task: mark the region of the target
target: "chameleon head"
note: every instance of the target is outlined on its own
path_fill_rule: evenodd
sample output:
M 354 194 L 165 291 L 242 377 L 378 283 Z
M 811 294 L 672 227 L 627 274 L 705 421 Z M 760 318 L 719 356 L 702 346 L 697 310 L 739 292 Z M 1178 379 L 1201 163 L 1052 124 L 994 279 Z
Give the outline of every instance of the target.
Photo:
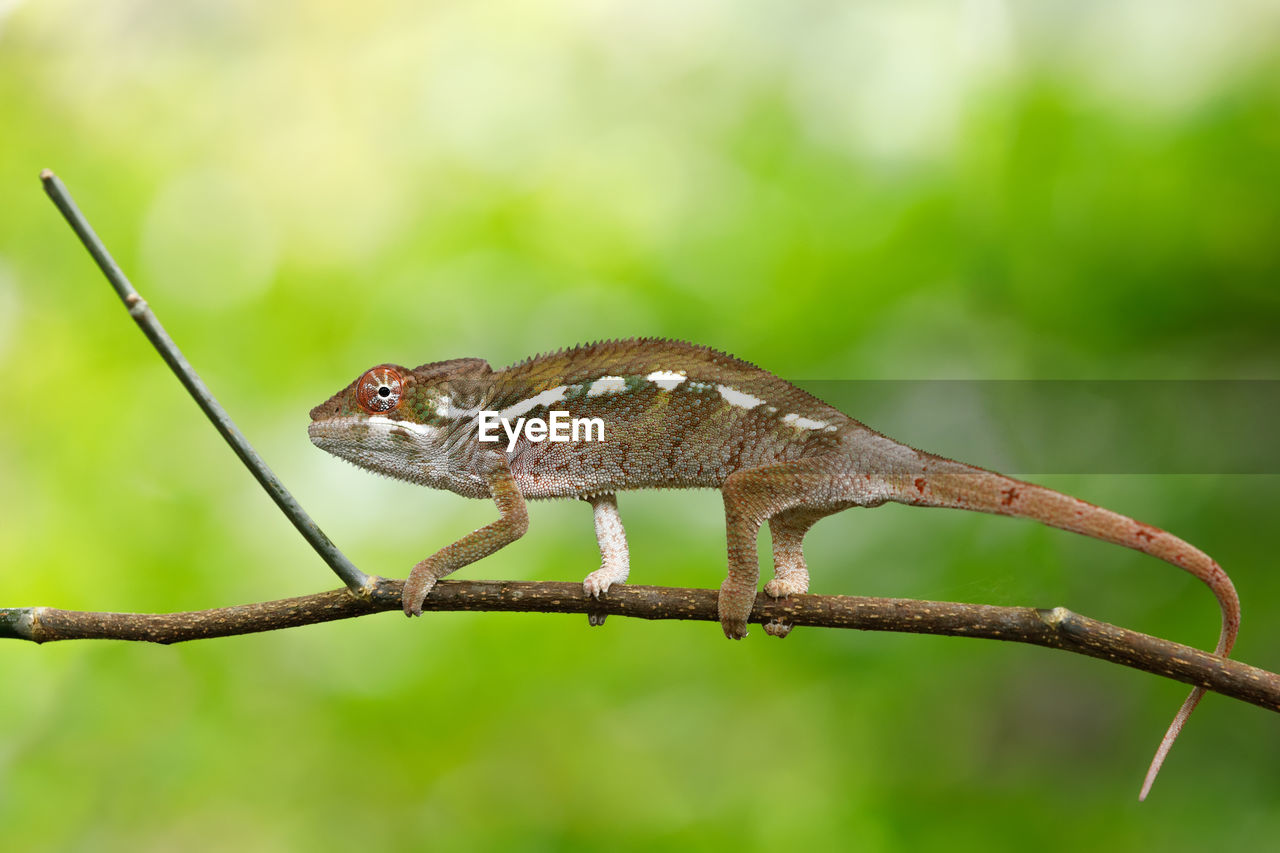
M 383 364 L 365 371 L 359 378 L 325 402 L 310 411 L 309 439 L 319 448 L 364 468 L 393 477 L 436 487 L 447 486 L 440 481 L 448 478 L 448 466 L 443 445 L 447 429 L 439 414 L 447 397 L 440 390 L 420 382 L 414 372 L 397 365 Z

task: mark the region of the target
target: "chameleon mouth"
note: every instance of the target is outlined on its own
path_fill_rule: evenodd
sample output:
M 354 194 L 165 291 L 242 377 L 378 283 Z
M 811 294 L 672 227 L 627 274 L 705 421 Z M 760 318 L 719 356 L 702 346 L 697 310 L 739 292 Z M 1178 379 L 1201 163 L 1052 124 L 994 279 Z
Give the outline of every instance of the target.
M 308 425 L 308 435 L 312 443 L 325 450 L 353 442 L 357 434 L 367 432 L 367 427 L 356 418 L 348 419 L 316 421 Z
M 308 427 L 308 435 L 313 444 L 327 451 L 338 453 L 340 448 L 356 445 L 364 446 L 371 440 L 409 441 L 413 433 L 430 439 L 440 431 L 436 427 L 405 421 L 396 421 L 380 416 L 363 417 L 353 416 L 313 421 Z

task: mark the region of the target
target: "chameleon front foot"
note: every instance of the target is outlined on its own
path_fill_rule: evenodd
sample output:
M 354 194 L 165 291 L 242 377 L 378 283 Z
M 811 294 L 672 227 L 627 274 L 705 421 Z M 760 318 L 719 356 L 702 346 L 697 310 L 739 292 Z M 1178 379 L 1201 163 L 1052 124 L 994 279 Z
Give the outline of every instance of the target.
M 605 565 L 588 575 L 583 582 L 584 593 L 594 600 L 598 600 L 607 593 L 614 584 L 621 584 L 628 575 L 628 566 L 624 561 L 620 571 L 617 565 Z M 588 612 L 589 627 L 596 627 L 602 626 L 606 620 L 607 614 L 600 612 Z
M 583 582 L 583 588 L 586 595 L 596 600 L 607 593 L 611 586 L 625 582 L 629 575 L 629 554 L 624 531 L 618 511 L 615 494 L 609 493 L 586 498 L 592 504 L 597 540 L 601 555 L 601 567 L 588 575 Z M 599 612 L 588 612 L 589 626 L 596 627 L 604 625 L 606 614 Z
M 583 581 L 584 592 L 593 599 L 597 599 L 606 594 L 615 583 L 621 584 L 628 576 L 627 568 L 624 564 L 620 572 L 614 567 L 605 566 L 589 574 Z
M 411 617 L 421 615 L 423 602 L 436 583 L 436 579 L 421 563 L 414 567 L 405 583 L 402 593 L 402 605 L 405 615 Z

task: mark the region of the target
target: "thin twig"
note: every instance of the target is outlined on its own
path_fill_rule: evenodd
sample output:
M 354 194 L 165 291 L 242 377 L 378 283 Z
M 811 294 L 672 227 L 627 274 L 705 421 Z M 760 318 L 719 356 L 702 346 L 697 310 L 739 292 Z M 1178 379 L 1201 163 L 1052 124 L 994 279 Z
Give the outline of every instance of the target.
M 186 360 L 146 303 L 134 288 L 77 206 L 61 180 L 48 168 L 40 174 L 46 191 L 124 302 L 129 314 L 232 449 L 293 524 L 349 589 L 363 595 L 373 586 L 373 579 L 355 566 L 334 545 L 298 503 L 252 447 Z
M 775 601 L 762 595 L 752 611 L 751 623 L 782 621 L 792 625 L 976 637 L 1027 643 L 1091 656 L 1195 685 L 1275 711 L 1280 711 L 1280 675 L 1200 650 L 1084 617 L 1062 608 L 1043 609 L 866 597 L 799 595 Z M 74 639 L 112 639 L 166 643 L 275 630 L 401 609 L 401 581 L 379 579 L 364 598 L 341 589 L 295 598 L 224 608 L 174 614 L 140 614 L 70 611 L 44 607 L 0 609 L 0 637 L 41 642 Z M 590 599 L 576 582 L 443 581 L 438 583 L 424 603 L 425 611 L 513 611 L 627 616 L 648 619 L 717 620 L 717 594 L 713 590 L 617 585 L 599 600 Z

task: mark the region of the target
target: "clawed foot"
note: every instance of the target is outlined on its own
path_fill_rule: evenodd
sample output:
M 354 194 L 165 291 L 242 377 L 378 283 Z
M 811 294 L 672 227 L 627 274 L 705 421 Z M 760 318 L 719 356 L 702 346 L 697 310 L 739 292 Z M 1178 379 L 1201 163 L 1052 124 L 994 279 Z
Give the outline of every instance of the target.
M 781 639 L 787 636 L 791 631 L 794 626 L 788 622 L 780 620 L 772 620 L 764 624 L 763 628 L 768 635 Z
M 421 615 L 423 602 L 436 583 L 436 579 L 427 573 L 418 571 L 421 564 L 413 569 L 405 583 L 402 593 L 402 604 L 404 613 L 410 617 Z
M 764 592 L 772 598 L 778 599 L 807 592 L 807 583 L 801 583 L 789 578 L 774 577 L 764 588 Z M 783 638 L 789 634 L 794 626 L 789 621 L 774 619 L 764 625 L 764 631 L 772 637 Z M 807 581 L 807 577 L 803 580 Z
M 608 591 L 615 581 L 614 572 L 601 568 L 589 574 L 583 581 L 584 592 L 593 599 L 598 599 Z
M 584 592 L 593 599 L 597 600 L 606 593 L 612 584 L 612 580 L 606 575 L 603 569 L 591 573 L 583 582 Z M 600 612 L 588 612 L 589 627 L 602 627 L 608 615 Z
M 721 587 L 718 600 L 719 619 L 725 636 L 730 639 L 743 639 L 749 634 L 747 625 L 754 599 L 754 590 L 744 596 L 738 589 L 728 588 L 728 581 Z
M 763 591 L 772 598 L 783 598 L 795 594 L 803 594 L 807 592 L 807 584 L 802 585 L 790 579 L 775 577 L 766 584 Z
M 625 562 L 611 564 L 608 562 L 600 568 L 589 574 L 583 581 L 583 588 L 586 595 L 596 600 L 607 594 L 608 590 L 615 584 L 622 584 L 628 575 L 629 565 Z M 589 625 L 594 628 L 603 625 L 606 619 L 606 614 L 598 612 L 592 612 L 588 614 Z

